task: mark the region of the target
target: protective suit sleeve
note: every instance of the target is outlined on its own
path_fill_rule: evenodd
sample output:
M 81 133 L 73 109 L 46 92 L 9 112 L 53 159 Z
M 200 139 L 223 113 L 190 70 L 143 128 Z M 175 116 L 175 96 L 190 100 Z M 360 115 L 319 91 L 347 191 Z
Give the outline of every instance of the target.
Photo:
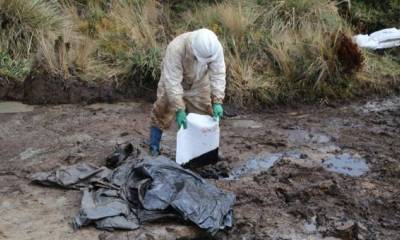
M 182 46 L 173 42 L 167 47 L 163 65 L 164 85 L 165 86 L 166 94 L 171 107 L 175 111 L 179 109 L 185 110 L 185 105 L 183 99 L 183 88 L 181 84 L 183 77 L 183 69 L 182 62 L 183 54 L 180 49 Z
M 211 94 L 212 102 L 214 103 L 218 103 L 222 104 L 225 96 L 226 78 L 226 68 L 224 58 L 223 49 L 221 45 L 219 52 L 218 50 L 218 55 L 215 61 L 211 62 L 209 66 L 209 74 L 211 89 Z

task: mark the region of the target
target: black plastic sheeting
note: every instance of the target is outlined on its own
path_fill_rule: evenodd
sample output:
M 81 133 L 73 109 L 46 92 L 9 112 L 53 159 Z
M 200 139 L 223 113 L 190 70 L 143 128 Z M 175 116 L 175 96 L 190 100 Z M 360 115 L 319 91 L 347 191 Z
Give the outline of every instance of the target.
M 32 181 L 47 186 L 59 186 L 65 188 L 77 189 L 88 186 L 90 184 L 98 181 L 99 182 L 106 177 L 113 171 L 109 169 L 104 167 L 100 168 L 89 164 L 83 163 L 74 165 L 70 166 L 64 166 L 54 171 L 48 172 L 43 172 L 37 173 L 32 176 Z
M 233 223 L 233 212 L 232 208 L 235 200 L 235 194 L 223 191 L 191 171 L 183 168 L 166 157 L 161 156 L 156 158 L 136 159 L 130 158 L 114 170 L 103 167 L 99 168 L 86 164 L 78 164 L 45 173 L 38 173 L 33 176 L 33 181 L 47 186 L 56 186 L 74 189 L 83 187 L 83 195 L 79 214 L 74 218 L 73 223 L 77 228 L 91 224 L 95 224 L 97 228 L 110 230 L 117 229 L 133 230 L 139 228 L 142 223 L 168 218 L 177 218 L 192 222 L 213 235 L 219 230 L 231 227 Z

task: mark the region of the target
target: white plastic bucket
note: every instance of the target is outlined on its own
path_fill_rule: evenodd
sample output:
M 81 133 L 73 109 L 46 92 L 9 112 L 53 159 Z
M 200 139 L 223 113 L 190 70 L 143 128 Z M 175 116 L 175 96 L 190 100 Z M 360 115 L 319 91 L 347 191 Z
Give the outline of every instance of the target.
M 187 129 L 182 128 L 178 131 L 177 136 L 176 161 L 179 164 L 184 164 L 197 157 L 214 150 L 219 147 L 219 141 L 220 135 L 219 122 L 215 120 L 210 116 L 206 115 L 202 115 L 193 113 L 189 113 L 187 117 Z

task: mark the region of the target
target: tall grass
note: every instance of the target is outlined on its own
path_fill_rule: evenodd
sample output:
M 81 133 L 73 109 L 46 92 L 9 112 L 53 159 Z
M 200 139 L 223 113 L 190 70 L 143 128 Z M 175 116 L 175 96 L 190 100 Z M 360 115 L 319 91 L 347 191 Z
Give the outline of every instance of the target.
M 136 88 L 135 91 L 149 90 L 153 92 L 160 74 L 160 69 L 162 52 L 166 44 L 166 36 L 159 20 L 161 16 L 161 6 L 154 0 L 145 1 L 145 2 L 134 0 L 122 0 L 115 3 L 112 10 L 108 16 L 107 20 L 109 24 L 107 29 L 99 34 L 99 51 L 98 55 L 101 60 L 115 70 L 116 77 L 119 79 L 118 83 L 123 84 L 127 84 L 131 87 Z
M 362 52 L 364 52 L 365 60 L 365 65 L 364 70 L 358 74 L 358 79 L 364 83 L 368 90 L 374 90 L 377 92 L 385 93 L 389 93 L 396 89 L 400 90 L 400 84 L 399 86 L 400 78 L 400 64 L 393 60 L 392 56 L 384 54 L 385 55 L 378 55 L 366 50 Z M 360 94 L 362 94 L 364 89 L 360 89 Z
M 160 74 L 162 57 L 166 46 L 171 39 L 181 33 L 203 27 L 209 28 L 216 32 L 223 45 L 227 67 L 227 101 L 244 106 L 255 105 L 262 106 L 270 103 L 300 101 L 314 101 L 323 98 L 333 98 L 348 97 L 369 89 L 381 90 L 388 87 L 388 82 L 397 83 L 399 63 L 393 58 L 359 50 L 349 39 L 353 35 L 352 26 L 339 15 L 336 2 L 329 0 L 273 0 L 269 1 L 249 0 L 207 0 L 197 1 L 117 0 L 0 0 L 0 47 L 8 58 L 7 69 L 22 68 L 13 74 L 23 79 L 24 74 L 16 74 L 28 68 L 31 60 L 35 59 L 35 70 L 39 69 L 44 74 L 52 74 L 67 80 L 72 78 L 87 81 L 113 81 L 124 90 L 143 95 L 154 94 Z
M 66 80 L 72 77 L 87 81 L 101 81 L 111 79 L 110 73 L 112 70 L 105 64 L 98 60 L 96 56 L 98 41 L 89 35 L 87 22 L 79 16 L 77 7 L 68 3 L 65 3 L 59 7 L 64 19 L 65 27 L 57 31 L 40 32 L 38 39 L 36 54 L 36 69 L 43 74 L 48 74 L 61 77 Z
M 25 78 L 23 77 L 26 77 L 30 70 L 29 68 L 30 64 L 27 59 L 18 59 L 16 60 L 12 59 L 8 53 L 0 48 L 0 74 L 1 80 L 20 80 Z
M 399 27 L 400 11 L 400 0 L 352 0 L 351 8 L 348 11 L 348 17 L 356 27 L 357 31 L 365 33 L 368 33 L 383 29 L 384 28 Z
M 114 81 L 121 85 L 126 84 L 134 88 L 154 88 L 155 82 L 159 75 L 159 65 L 161 61 L 160 32 L 157 26 L 157 18 L 159 11 L 156 6 L 156 1 L 122 0 L 113 2 L 101 1 L 62 1 L 60 8 L 64 17 L 64 21 L 70 21 L 69 28 L 64 28 L 61 32 L 41 34 L 38 48 L 37 61 L 42 69 L 46 69 L 46 73 L 55 74 L 64 78 L 77 77 L 82 80 L 91 81 Z
M 35 46 L 35 43 L 40 32 L 57 30 L 63 28 L 64 20 L 57 8 L 56 5 L 44 0 L 31 0 L 27 1 L 23 0 L 0 0 L 0 17 L 1 21 L 0 42 L 2 48 L 8 50 L 13 57 L 29 57 Z
M 344 67 L 345 60 L 338 49 L 349 49 L 340 47 L 344 44 L 349 44 L 356 48 L 347 36 L 352 32 L 349 27 L 339 15 L 335 3 L 328 0 L 294 0 L 261 2 L 236 0 L 218 3 L 214 6 L 200 7 L 194 12 L 187 15 L 186 31 L 201 27 L 208 27 L 216 31 L 224 45 L 226 59 L 228 68 L 227 91 L 229 100 L 243 105 L 254 104 L 262 104 L 279 101 L 284 102 L 299 100 L 313 100 L 325 97 L 338 97 L 351 95 L 351 80 L 354 73 L 360 69 L 362 60 L 360 54 L 357 50 L 350 52 L 348 57 L 353 57 L 358 64 L 350 69 Z M 339 36 L 347 41 L 337 41 Z
M 0 49 L 2 49 L 2 61 L 0 66 L 1 70 L 0 75 L 22 82 L 29 72 L 42 34 L 47 34 L 53 31 L 55 32 L 66 27 L 65 19 L 61 16 L 56 4 L 42 0 L 33 0 L 29 1 L 19 0 L 0 0 Z

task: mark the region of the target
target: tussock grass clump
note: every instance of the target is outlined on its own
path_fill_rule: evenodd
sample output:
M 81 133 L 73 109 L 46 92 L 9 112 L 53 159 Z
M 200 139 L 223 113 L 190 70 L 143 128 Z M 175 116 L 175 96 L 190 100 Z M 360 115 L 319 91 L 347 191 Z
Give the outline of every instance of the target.
M 32 0 L 28 1 L 22 0 L 0 0 L 0 20 L 1 24 L 0 35 L 0 43 L 2 48 L 7 50 L 13 57 L 21 57 L 28 58 L 33 50 L 34 50 L 37 39 L 39 33 L 61 29 L 64 27 L 64 20 L 55 4 L 49 2 L 44 0 Z
M 363 82 L 366 89 L 361 88 L 359 94 L 362 95 L 364 91 L 369 91 L 373 90 L 378 93 L 384 93 L 388 94 L 395 90 L 400 90 L 399 84 L 400 78 L 400 64 L 394 60 L 392 56 L 388 55 L 389 54 L 378 55 L 366 50 L 363 50 L 363 56 L 365 56 L 365 63 L 364 70 L 358 73 L 358 79 Z
M 0 0 L 0 52 L 1 58 L 0 69 L 0 75 L 4 77 L 19 81 L 23 81 L 29 72 L 34 55 L 35 55 L 40 35 L 53 31 L 57 31 L 65 26 L 65 20 L 61 15 L 56 5 L 50 2 L 43 0 L 33 0 L 29 1 L 19 0 Z
M 30 67 L 30 64 L 27 59 L 17 60 L 12 59 L 8 53 L 0 48 L 0 77 L 4 77 L 6 79 L 0 79 L 1 81 L 8 80 L 8 79 L 20 81 L 24 79 L 26 77 L 30 70 L 29 65 Z
M 88 81 L 108 81 L 114 76 L 113 72 L 108 65 L 103 62 L 97 57 L 98 47 L 98 40 L 92 37 L 88 29 L 87 21 L 79 15 L 79 11 L 77 6 L 73 5 L 66 1 L 66 2 L 59 6 L 61 12 L 63 16 L 65 27 L 56 31 L 41 32 L 39 35 L 35 59 L 35 69 L 44 74 L 48 74 L 59 77 L 65 80 L 72 78 Z
M 121 84 L 126 84 L 138 90 L 146 90 L 154 92 L 160 73 L 160 69 L 162 54 L 167 43 L 167 37 L 160 21 L 162 18 L 162 5 L 153 0 L 146 1 L 124 0 L 115 3 L 107 19 L 108 23 L 107 30 L 100 33 L 98 38 L 99 44 L 99 48 L 98 55 L 99 59 L 110 66 L 114 70 L 117 78 L 117 82 Z
M 48 74 L 59 77 L 65 80 L 72 78 L 77 78 L 86 81 L 103 81 L 111 71 L 108 66 L 95 58 L 96 46 L 96 42 L 88 37 L 81 36 L 75 32 L 72 31 L 64 35 L 41 35 L 39 39 L 38 44 L 35 64 L 35 68 L 42 74 Z

